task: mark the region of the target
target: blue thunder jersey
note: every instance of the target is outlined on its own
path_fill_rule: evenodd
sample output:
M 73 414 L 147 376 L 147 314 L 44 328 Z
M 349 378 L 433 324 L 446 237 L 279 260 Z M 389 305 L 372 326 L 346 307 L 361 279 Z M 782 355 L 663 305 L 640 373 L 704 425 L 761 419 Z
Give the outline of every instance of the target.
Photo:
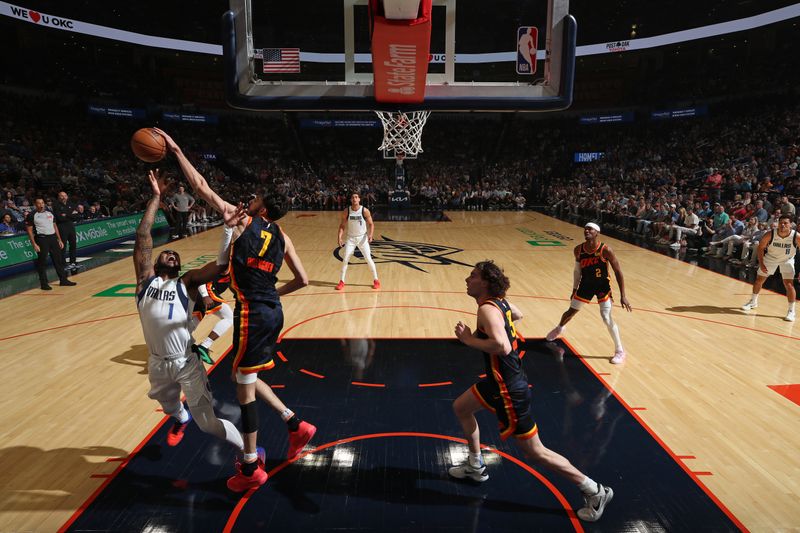
M 172 278 L 165 280 L 158 276 L 154 276 L 145 283 L 143 289 L 137 295 L 137 307 L 146 343 L 151 354 L 164 357 L 171 356 L 185 355 L 189 353 L 192 340 L 191 332 L 193 328 L 191 310 L 194 306 L 194 302 L 190 300 L 185 286 L 181 278 Z
M 500 310 L 504 318 L 504 328 L 512 350 L 507 354 L 491 354 L 483 352 L 485 362 L 487 379 L 491 380 L 497 385 L 501 392 L 528 388 L 527 376 L 522 365 L 518 350 L 518 344 L 515 327 L 512 318 L 512 311 L 506 299 L 494 298 L 486 301 L 481 305 L 493 305 Z M 478 330 L 477 338 L 487 339 L 488 335 L 483 330 Z
M 259 217 L 250 217 L 244 231 L 233 243 L 230 262 L 231 288 L 239 302 L 266 302 L 279 303 L 279 297 L 276 288 L 277 274 L 282 265 L 285 251 L 285 240 L 278 225 Z

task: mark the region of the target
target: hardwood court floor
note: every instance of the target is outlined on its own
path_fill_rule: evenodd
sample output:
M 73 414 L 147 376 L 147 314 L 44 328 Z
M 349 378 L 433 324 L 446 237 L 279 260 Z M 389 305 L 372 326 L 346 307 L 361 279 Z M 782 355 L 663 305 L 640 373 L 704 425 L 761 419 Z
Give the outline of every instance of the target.
M 785 297 L 763 292 L 759 308 L 749 313 L 737 310 L 751 292 L 748 284 L 606 237 L 619 256 L 634 313 L 613 309 L 630 359 L 620 367 L 607 363 L 614 347 L 594 305 L 582 310 L 568 327 L 564 338 L 664 444 L 746 528 L 757 531 L 800 528 L 800 406 L 797 402 L 800 374 L 797 325 L 784 322 Z M 0 530 L 56 531 L 164 417 L 147 397 L 146 353 L 132 297 L 133 269 L 129 258 L 74 276 L 79 285 L 46 293 L 34 290 L 0 300 L 0 316 L 6 317 L 0 340 L 3 388 L 0 405 Z M 287 338 L 449 338 L 456 320 L 474 321 L 475 304 L 465 293 L 464 279 L 475 262 L 490 257 L 504 267 L 512 282 L 509 296 L 527 316 L 517 327 L 526 338 L 543 337 L 566 309 L 572 281 L 572 246 L 583 241 L 582 229 L 540 214 L 448 212 L 450 222 L 376 222 L 374 253 L 383 289 L 373 292 L 366 264 L 350 265 L 345 293 L 334 292 L 341 265 L 335 254 L 338 213 L 291 213 L 281 224 L 292 237 L 312 281 L 310 286 L 284 299 Z M 214 259 L 219 229 L 169 244 L 181 254 L 185 265 Z M 618 496 L 615 505 L 636 505 L 636 495 Z M 230 341 L 230 332 L 213 347 L 218 357 Z M 200 326 L 197 336 L 203 338 L 212 325 L 212 320 Z

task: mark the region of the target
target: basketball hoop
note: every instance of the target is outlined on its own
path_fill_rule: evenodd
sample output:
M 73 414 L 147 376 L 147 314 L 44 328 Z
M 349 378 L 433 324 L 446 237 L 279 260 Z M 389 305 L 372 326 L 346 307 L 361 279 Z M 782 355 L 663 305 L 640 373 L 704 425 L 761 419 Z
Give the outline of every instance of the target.
M 379 150 L 393 150 L 397 153 L 414 156 L 423 151 L 421 144 L 421 137 L 423 128 L 431 112 L 430 111 L 396 112 L 375 111 L 384 126 L 384 138 Z

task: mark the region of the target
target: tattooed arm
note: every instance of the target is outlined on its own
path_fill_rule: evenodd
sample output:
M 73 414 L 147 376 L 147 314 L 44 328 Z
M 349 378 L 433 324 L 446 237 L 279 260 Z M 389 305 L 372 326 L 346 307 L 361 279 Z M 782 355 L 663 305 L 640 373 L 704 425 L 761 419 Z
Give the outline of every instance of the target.
M 133 258 L 136 276 L 137 293 L 143 289 L 142 285 L 146 280 L 154 275 L 154 264 L 152 260 L 152 250 L 153 244 L 151 230 L 159 205 L 162 191 L 166 190 L 167 184 L 163 175 L 150 171 L 148 177 L 153 190 L 152 196 L 148 203 L 136 233 Z

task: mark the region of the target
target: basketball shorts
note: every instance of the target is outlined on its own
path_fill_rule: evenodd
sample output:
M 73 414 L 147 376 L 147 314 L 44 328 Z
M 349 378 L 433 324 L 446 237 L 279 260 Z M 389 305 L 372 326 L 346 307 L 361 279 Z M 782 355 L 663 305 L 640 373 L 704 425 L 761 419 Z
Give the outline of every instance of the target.
M 167 408 L 180 402 L 181 390 L 185 395 L 189 408 L 199 405 L 204 398 L 210 405 L 213 399 L 206 372 L 202 363 L 195 354 L 191 352 L 185 356 L 174 358 L 164 358 L 151 354 L 148 361 L 148 376 L 151 388 L 147 396 L 157 401 Z
M 571 308 L 580 309 L 583 305 L 583 304 L 591 302 L 594 297 L 597 297 L 598 303 L 613 299 L 611 289 L 609 285 L 601 286 L 589 286 L 585 287 L 580 284 L 573 297 L 571 304 Z
M 471 389 L 473 393 L 483 406 L 496 414 L 498 420 L 501 438 L 505 440 L 512 435 L 516 438 L 522 440 L 530 439 L 537 434 L 538 428 L 532 416 L 530 407 L 531 403 L 530 391 L 526 382 L 523 386 L 511 388 L 507 391 L 501 391 L 495 382 L 487 379 L 474 384 Z
M 263 370 L 269 370 L 275 366 L 272 356 L 275 344 L 283 327 L 283 315 L 281 303 L 251 302 L 237 302 L 234 312 L 234 325 L 233 342 L 231 351 L 234 355 L 233 374 L 239 372 L 243 374 L 255 374 Z
M 759 267 L 757 271 L 757 275 L 763 277 L 767 277 L 772 275 L 779 270 L 783 279 L 785 280 L 794 278 L 795 272 L 795 267 L 794 265 L 795 261 L 794 257 L 786 261 L 780 261 L 780 262 L 772 260 L 768 257 L 764 257 L 764 264 L 767 269 L 766 275 Z
M 365 259 L 371 256 L 371 249 L 367 234 L 359 235 L 361 236 L 347 237 L 345 242 L 344 256 L 349 258 L 353 253 L 356 247 L 360 250 Z

